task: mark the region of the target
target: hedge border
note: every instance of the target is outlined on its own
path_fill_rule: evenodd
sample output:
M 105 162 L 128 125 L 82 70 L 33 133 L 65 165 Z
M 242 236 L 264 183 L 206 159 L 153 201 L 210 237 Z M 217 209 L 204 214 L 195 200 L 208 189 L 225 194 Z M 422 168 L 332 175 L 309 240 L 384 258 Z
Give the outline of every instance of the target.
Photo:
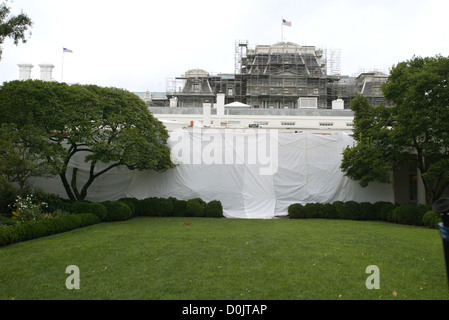
M 20 242 L 34 239 L 55 234 L 73 230 L 102 222 L 96 214 L 86 213 L 82 214 L 75 214 L 67 215 L 57 218 L 46 219 L 37 221 L 31 221 L 12 226 L 4 227 L 0 227 L 0 246 L 4 246 Z
M 337 201 L 331 204 L 311 203 L 304 204 L 297 203 L 291 204 L 288 208 L 288 216 L 292 219 L 338 219 L 368 221 L 383 221 L 407 225 L 424 226 L 435 229 L 438 228 L 438 222 L 441 222 L 439 215 L 432 211 L 430 205 L 414 204 L 397 205 L 390 202 L 378 202 L 374 203 L 364 202 L 360 203 L 353 201 Z
M 63 206 L 63 210 L 69 213 L 57 218 L 53 218 L 36 221 L 31 221 L 15 225 L 0 227 L 0 247 L 15 243 L 21 242 L 68 231 L 90 225 L 103 222 L 125 221 L 137 216 L 165 216 L 188 217 L 209 217 L 218 218 L 223 217 L 223 208 L 220 201 L 215 200 L 208 203 L 199 198 L 187 200 L 180 200 L 173 198 L 161 198 L 153 197 L 139 200 L 135 198 L 124 198 L 114 201 L 95 202 L 87 201 L 72 202 L 62 201 Z M 189 204 L 200 204 L 197 209 L 192 209 Z

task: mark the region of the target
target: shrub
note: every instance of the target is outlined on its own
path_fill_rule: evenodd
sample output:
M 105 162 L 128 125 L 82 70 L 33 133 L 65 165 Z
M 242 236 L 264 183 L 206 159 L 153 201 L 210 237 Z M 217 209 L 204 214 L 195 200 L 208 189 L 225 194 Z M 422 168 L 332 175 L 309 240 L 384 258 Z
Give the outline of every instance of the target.
M 72 203 L 69 209 L 69 212 L 74 213 L 91 213 L 96 215 L 103 221 L 105 220 L 108 212 L 107 207 L 103 204 L 96 202 L 82 201 L 78 201 L 76 202 L 72 202 Z
M 324 204 L 322 208 L 322 217 L 328 219 L 336 219 L 337 217 L 337 212 L 335 207 L 333 204 L 327 203 L 328 204 Z
M 217 200 L 213 200 L 206 204 L 205 213 L 206 217 L 210 217 L 219 218 L 223 217 L 223 208 L 221 202 Z
M 339 219 L 347 219 L 348 217 L 345 210 L 345 206 L 343 201 L 335 201 L 333 204 L 334 207 L 336 212 L 336 218 Z
M 102 220 L 107 222 L 118 221 L 124 221 L 130 219 L 132 216 L 132 212 L 128 205 L 122 202 L 116 201 L 105 201 L 101 203 L 107 208 L 107 216 Z
M 438 229 L 439 227 L 439 223 L 443 222 L 443 221 L 442 217 L 438 216 L 439 217 L 434 217 L 430 222 L 430 223 L 429 227 L 434 229 Z
M 305 212 L 304 207 L 303 205 L 299 203 L 294 203 L 296 204 L 291 204 L 288 208 L 288 214 L 291 219 L 298 219 L 305 218 Z
M 165 199 L 166 198 L 149 197 L 135 202 L 135 215 L 142 216 L 173 216 L 173 198 Z
M 423 216 L 422 221 L 423 225 L 426 226 L 430 226 L 430 223 L 433 218 L 439 216 L 439 214 L 434 211 L 430 210 L 432 211 L 429 211 Z
M 183 200 L 174 199 L 172 202 L 173 208 L 173 216 L 178 217 L 182 217 L 186 216 L 186 209 L 187 201 Z
M 205 215 L 206 204 L 202 199 L 198 198 L 195 198 L 188 200 L 186 204 L 186 216 L 193 217 L 204 217 Z
M 163 198 L 159 198 L 157 202 L 156 200 L 158 215 L 161 216 L 173 216 L 173 198 L 167 198 L 169 199 Z
M 70 211 L 66 208 L 71 205 L 69 200 L 64 199 L 59 196 L 60 195 L 45 192 L 41 190 L 36 190 L 34 193 L 35 198 L 40 202 L 48 204 L 46 206 L 42 208 L 44 212 L 49 213 L 51 213 L 61 211 Z
M 442 218 L 440 214 L 432 210 L 430 210 L 423 216 L 422 221 L 423 225 L 432 228 L 438 228 L 438 223 L 441 222 L 442 222 Z
M 372 203 L 367 202 L 363 202 L 359 204 L 359 208 L 360 220 L 378 220 L 378 218 L 374 209 L 374 207 Z
M 7 213 L 11 212 L 11 207 L 14 203 L 17 197 L 17 196 L 21 195 L 21 193 L 18 188 L 14 186 L 10 183 L 0 178 L 0 212 Z
M 389 221 L 387 217 L 392 216 L 392 214 L 393 210 L 397 207 L 396 205 L 390 202 L 382 201 L 380 201 L 373 204 L 373 208 L 374 214 L 377 218 L 378 219 L 384 221 Z
M 135 202 L 134 208 L 135 210 L 135 215 L 138 216 L 152 216 L 153 214 L 153 206 L 154 198 L 144 198 L 146 199 L 141 199 Z
M 323 207 L 324 205 L 320 203 L 307 203 L 304 207 L 304 217 L 308 219 L 313 219 L 322 218 L 323 216 Z
M 425 213 L 429 211 L 430 207 L 426 205 L 419 205 L 407 204 L 398 207 L 394 210 L 393 215 L 396 215 L 397 222 L 401 224 L 414 225 L 420 226 L 423 225 L 423 218 Z
M 135 215 L 136 211 L 136 204 L 139 200 L 136 198 L 122 198 L 118 200 L 118 201 L 122 202 L 128 205 L 128 206 L 131 210 L 132 214 Z
M 100 219 L 95 214 L 73 214 L 57 218 L 26 222 L 18 225 L 0 228 L 0 246 L 4 246 L 10 244 L 33 239 L 54 234 L 72 230 L 78 228 L 99 223 Z
M 344 202 L 344 206 L 345 214 L 349 220 L 361 220 L 361 219 L 362 214 L 360 208 L 360 204 L 354 201 L 346 201 L 348 202 Z
M 13 214 L 13 218 L 23 222 L 26 221 L 34 221 L 42 219 L 43 207 L 46 207 L 46 203 L 36 203 L 36 200 L 30 195 L 23 197 L 17 196 L 12 213 Z

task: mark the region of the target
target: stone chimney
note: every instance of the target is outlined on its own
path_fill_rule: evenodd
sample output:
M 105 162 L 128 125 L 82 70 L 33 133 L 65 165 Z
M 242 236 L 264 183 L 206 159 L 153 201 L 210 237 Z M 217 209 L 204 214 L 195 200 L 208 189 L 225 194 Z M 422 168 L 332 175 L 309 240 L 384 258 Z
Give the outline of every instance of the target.
M 203 104 L 203 127 L 210 127 L 211 125 L 211 104 L 210 102 L 206 100 Z
M 52 81 L 52 70 L 55 66 L 51 64 L 39 64 L 39 66 L 41 69 L 41 80 L 46 81 Z
M 34 66 L 31 64 L 18 64 L 19 70 L 19 80 L 27 80 L 31 79 L 31 70 Z
M 225 94 L 223 93 L 218 93 L 217 96 L 217 107 L 216 105 L 217 111 L 217 115 L 222 116 L 224 115 L 225 96 Z

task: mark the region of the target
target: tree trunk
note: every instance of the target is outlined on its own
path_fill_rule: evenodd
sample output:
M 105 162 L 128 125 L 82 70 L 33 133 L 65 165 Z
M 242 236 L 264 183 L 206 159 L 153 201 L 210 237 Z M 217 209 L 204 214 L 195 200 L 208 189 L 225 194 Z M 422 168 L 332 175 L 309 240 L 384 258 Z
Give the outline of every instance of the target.
M 68 196 L 71 201 L 83 201 L 87 197 L 87 193 L 88 189 L 92 184 L 96 178 L 110 170 L 115 167 L 120 165 L 120 162 L 115 163 L 107 167 L 101 171 L 95 174 L 95 170 L 96 163 L 95 161 L 91 163 L 89 173 L 89 177 L 87 181 L 81 189 L 81 192 L 78 191 L 77 178 L 78 168 L 72 168 L 72 174 L 71 183 L 69 183 L 65 175 L 65 173 L 60 175 L 62 181 Z
M 65 174 L 66 174 L 65 170 L 64 172 L 59 174 L 60 177 L 64 187 L 68 196 L 71 201 L 76 201 L 76 199 L 71 190 L 70 185 L 68 182 Z
M 428 180 L 421 177 L 425 189 L 426 197 L 426 204 L 431 205 L 436 201 L 441 198 L 442 195 L 445 190 L 449 185 L 449 182 L 433 180 L 434 181 L 430 181 Z

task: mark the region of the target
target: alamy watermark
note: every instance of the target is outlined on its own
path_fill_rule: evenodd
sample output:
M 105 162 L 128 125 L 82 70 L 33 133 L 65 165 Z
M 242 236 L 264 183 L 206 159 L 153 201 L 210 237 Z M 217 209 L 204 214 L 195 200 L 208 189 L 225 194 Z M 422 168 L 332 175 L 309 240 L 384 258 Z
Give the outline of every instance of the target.
M 70 290 L 75 289 L 79 290 L 80 288 L 80 271 L 77 265 L 69 265 L 66 269 L 65 273 L 71 275 L 67 277 L 65 284 L 66 288 Z
M 378 266 L 374 265 L 371 265 L 366 268 L 365 272 L 371 275 L 367 277 L 365 284 L 367 289 L 371 290 L 374 289 L 380 289 L 380 271 Z
M 274 175 L 278 169 L 278 130 L 254 129 L 211 129 L 197 128 L 193 127 L 192 130 L 177 130 L 172 132 L 169 139 L 171 146 L 171 161 L 178 164 L 225 165 L 237 165 L 242 164 L 258 166 L 260 175 Z

